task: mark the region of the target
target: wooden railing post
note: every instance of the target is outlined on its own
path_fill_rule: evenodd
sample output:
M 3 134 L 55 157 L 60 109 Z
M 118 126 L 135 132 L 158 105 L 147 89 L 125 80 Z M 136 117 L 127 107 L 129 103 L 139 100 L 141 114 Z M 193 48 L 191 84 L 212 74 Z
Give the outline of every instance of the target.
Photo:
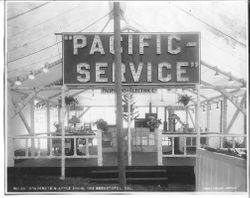
M 162 131 L 158 129 L 156 129 L 157 143 L 157 165 L 163 165 L 162 158 Z
M 50 146 L 49 153 L 50 158 L 52 156 L 52 152 L 53 148 L 51 147 L 53 147 L 52 143 L 53 145 L 53 140 L 52 136 L 47 136 L 48 138 L 47 142 L 48 140 L 49 142 L 49 148 Z
M 8 160 L 7 165 L 9 167 L 14 167 L 14 163 L 15 151 L 15 146 L 14 148 L 15 144 L 15 140 L 14 138 L 9 136 L 8 138 L 7 145 Z
M 60 179 L 64 180 L 65 178 L 65 123 L 64 125 L 65 119 L 65 97 L 66 85 L 63 85 L 61 91 L 61 99 L 62 103 L 61 101 L 62 106 L 61 113 L 61 121 L 62 121 L 61 125 L 62 129 L 61 136 L 61 175 Z
M 35 148 L 36 150 L 35 143 L 35 137 L 34 139 L 35 133 L 35 114 L 34 103 L 34 99 L 31 99 L 30 104 L 30 118 L 31 126 L 30 124 L 31 128 L 30 126 L 31 130 L 31 136 L 32 134 L 31 141 L 31 156 L 35 156 Z
M 102 131 L 98 130 L 97 133 L 97 153 L 98 157 L 97 162 L 98 160 L 98 166 L 102 166 L 103 164 L 102 149 Z

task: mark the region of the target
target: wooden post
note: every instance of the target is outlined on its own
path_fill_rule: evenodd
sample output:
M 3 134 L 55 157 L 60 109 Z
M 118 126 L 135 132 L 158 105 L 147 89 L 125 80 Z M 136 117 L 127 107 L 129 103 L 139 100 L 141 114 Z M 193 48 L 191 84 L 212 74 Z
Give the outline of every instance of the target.
M 220 123 L 219 121 L 220 124 L 219 129 L 220 131 L 218 132 L 222 133 L 223 129 L 223 114 L 222 116 L 223 112 L 223 101 L 220 101 Z
M 244 127 L 243 131 L 244 129 L 244 134 L 247 134 L 247 117 L 248 116 L 244 115 L 244 120 L 243 121 Z M 246 97 L 245 99 L 243 105 L 243 106 L 246 110 L 246 104 L 247 106 L 246 101 Z M 243 139 L 246 140 L 246 138 Z M 247 96 L 243 96 L 245 97 Z M 249 119 L 249 118 L 248 117 L 248 119 Z
M 98 166 L 102 166 L 103 164 L 102 148 L 102 131 L 98 130 L 97 133 L 97 148 L 98 146 L 97 150 L 98 160 L 97 158 L 98 164 Z
M 49 138 L 50 134 L 50 107 L 49 106 L 50 104 L 47 100 L 46 106 L 47 104 L 47 138 L 48 136 L 47 141 L 47 152 L 49 155 L 50 151 L 50 143 L 51 139 Z
M 158 129 L 156 129 L 156 133 L 157 139 L 156 137 L 157 141 L 156 141 L 157 143 L 157 165 L 159 166 L 163 165 L 162 154 L 162 131 Z
M 128 132 L 127 139 L 128 143 L 127 141 L 128 147 L 128 165 L 131 166 L 132 164 L 132 160 L 131 145 L 131 95 L 132 94 L 128 93 L 128 116 L 129 114 L 128 119 Z
M 62 123 L 61 122 L 61 108 L 62 107 L 58 106 L 58 124 Z
M 62 128 L 61 131 L 62 129 L 61 138 L 61 175 L 60 179 L 65 179 L 65 122 L 64 124 L 65 120 L 65 99 L 64 99 L 65 97 L 66 85 L 63 85 L 62 87 L 61 94 L 62 98 L 61 103 L 62 106 L 61 111 L 61 122 L 62 120 L 61 124 Z
M 200 85 L 198 84 L 196 85 L 197 93 L 197 102 L 196 106 L 195 119 L 195 129 L 197 134 L 196 145 L 197 145 L 196 147 L 197 149 L 200 148 L 200 127 L 199 125 L 201 113 L 200 115 Z
M 31 129 L 31 134 L 33 137 L 31 139 L 31 156 L 34 156 L 35 154 L 35 138 L 34 140 L 35 132 L 35 125 L 34 118 L 35 114 L 34 107 L 34 99 L 31 99 L 30 104 L 30 113 Z
M 165 105 L 164 110 L 164 129 L 163 130 L 167 131 L 168 130 L 167 123 L 168 123 L 167 120 L 167 108 Z
M 121 46 L 120 23 L 120 3 L 118 2 L 114 2 L 114 32 L 114 45 L 115 57 L 114 55 L 115 63 L 115 77 L 116 97 L 116 115 L 117 135 L 118 159 L 119 179 L 119 183 L 122 190 L 125 190 L 126 183 L 126 179 L 124 161 L 124 141 L 122 131 L 123 133 L 123 123 L 122 96 L 122 92 L 121 71 L 121 50 L 120 52 Z
M 170 119 L 172 114 L 174 114 L 174 110 L 172 109 L 168 109 L 168 120 L 169 130 L 170 132 L 174 132 L 174 124 L 171 119 Z
M 188 112 L 188 108 L 187 106 L 185 111 L 186 115 L 185 118 L 186 116 L 186 121 L 187 127 L 189 125 Z
M 206 115 L 207 119 L 207 132 L 210 132 L 210 104 L 208 101 L 207 105 L 207 109 L 205 110 L 207 110 L 206 114 L 207 112 L 207 117 Z
M 222 133 L 226 133 L 227 127 L 227 98 L 225 97 L 223 97 L 223 101 L 222 105 L 223 103 L 222 108 Z
M 69 126 L 70 114 L 69 116 L 70 112 L 70 106 L 68 104 L 66 107 L 67 121 L 67 127 L 69 127 Z
M 15 154 L 15 142 L 13 138 L 14 137 L 8 136 L 7 139 L 8 137 L 7 142 L 7 150 L 8 154 L 7 152 L 8 156 L 7 167 L 14 167 L 15 165 L 14 154 L 15 156 L 14 152 Z

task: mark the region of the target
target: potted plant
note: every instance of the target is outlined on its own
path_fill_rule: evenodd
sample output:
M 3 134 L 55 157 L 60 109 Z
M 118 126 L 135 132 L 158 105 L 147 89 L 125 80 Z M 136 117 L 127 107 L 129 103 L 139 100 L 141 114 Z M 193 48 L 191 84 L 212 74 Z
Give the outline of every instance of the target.
M 69 123 L 73 124 L 74 128 L 75 128 L 77 123 L 80 123 L 80 119 L 78 118 L 74 115 L 75 116 L 71 116 L 73 117 L 69 120 Z
M 148 120 L 147 124 L 149 127 L 151 132 L 152 132 L 157 128 L 161 125 L 159 124 L 162 124 L 161 119 L 158 119 L 153 116 L 149 116 L 148 118 L 149 122 Z
M 108 131 L 108 124 L 105 120 L 101 119 L 99 119 L 94 123 L 98 126 L 96 127 L 101 130 L 105 133 Z
M 75 98 L 72 96 L 65 96 L 65 105 L 68 106 L 77 105 L 79 103 L 77 98 Z M 61 97 L 59 100 L 59 104 L 61 107 Z
M 192 99 L 192 97 L 187 95 L 188 94 L 184 94 L 184 95 L 179 96 L 178 101 L 178 105 L 180 103 L 184 105 L 185 107 Z

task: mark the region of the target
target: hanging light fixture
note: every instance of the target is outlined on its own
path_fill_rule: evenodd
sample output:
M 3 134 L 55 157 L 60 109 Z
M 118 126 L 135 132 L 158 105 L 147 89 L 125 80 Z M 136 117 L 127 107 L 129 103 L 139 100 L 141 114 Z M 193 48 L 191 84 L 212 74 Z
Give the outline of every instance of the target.
M 22 83 L 19 77 L 17 77 L 15 83 L 15 85 L 20 86 Z
M 29 76 L 27 77 L 32 80 L 36 78 L 35 77 L 33 73 L 34 72 L 30 72 Z
M 217 100 L 216 105 L 216 109 L 219 109 L 219 102 Z
M 202 104 L 203 112 L 205 112 L 205 106 L 203 105 Z
M 46 65 L 43 67 L 43 72 L 46 73 L 50 70 L 49 69 L 48 64 L 44 64 Z
M 230 72 L 228 82 L 231 83 L 233 83 L 234 82 L 232 78 L 231 74 Z
M 220 75 L 218 71 L 218 68 L 216 66 L 216 71 L 214 75 L 216 77 L 220 77 Z

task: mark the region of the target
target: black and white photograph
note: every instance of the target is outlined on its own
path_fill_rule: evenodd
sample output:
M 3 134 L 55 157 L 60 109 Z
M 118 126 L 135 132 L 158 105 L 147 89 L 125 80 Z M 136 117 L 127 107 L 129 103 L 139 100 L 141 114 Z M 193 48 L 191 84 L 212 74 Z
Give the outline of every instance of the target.
M 248 37 L 248 0 L 205 1 L 82 1 L 4 1 L 4 8 L 4 165 L 4 195 L 49 194 L 117 194 L 157 193 L 168 196 L 174 193 L 189 194 L 213 195 L 220 194 L 248 196 L 249 190 L 249 158 L 248 151 L 249 125 L 248 59 L 249 54 Z

